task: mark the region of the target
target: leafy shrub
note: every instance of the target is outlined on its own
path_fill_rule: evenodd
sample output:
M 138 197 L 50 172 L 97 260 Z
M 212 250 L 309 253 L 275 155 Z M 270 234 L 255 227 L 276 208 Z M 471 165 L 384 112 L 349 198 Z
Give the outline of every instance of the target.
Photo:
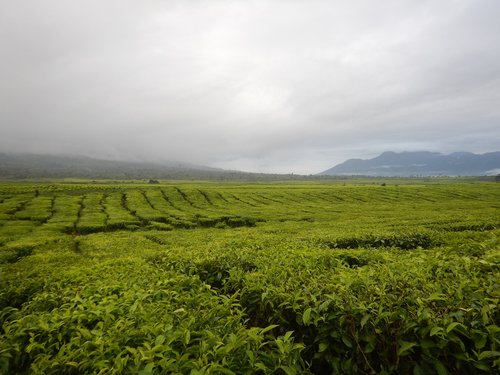
M 437 229 L 449 232 L 453 232 L 474 231 L 479 231 L 479 232 L 496 230 L 496 229 L 500 228 L 500 224 L 488 223 L 470 223 L 466 224 L 451 224 L 438 226 Z
M 419 248 L 426 249 L 433 247 L 439 244 L 429 233 L 401 233 L 400 234 L 384 235 L 370 235 L 358 237 L 352 237 L 340 238 L 332 240 L 321 240 L 320 244 L 333 249 L 377 248 L 390 247 L 395 247 L 406 250 L 417 249 Z
M 263 220 L 258 220 L 254 218 L 249 217 L 229 216 L 224 216 L 215 218 L 198 217 L 197 222 L 200 226 L 207 227 L 215 227 L 222 228 L 229 227 L 233 228 L 246 226 L 247 227 L 254 227 L 258 221 L 262 221 Z
M 10 248 L 6 248 L 0 249 L 0 264 L 3 263 L 14 263 L 18 261 L 27 256 L 31 255 L 33 251 L 33 247 L 30 247 L 24 246 L 22 247 Z
M 144 272 L 143 264 L 128 260 L 104 263 L 93 272 L 87 273 L 87 279 L 52 284 L 4 322 L 3 340 L 0 344 L 0 367 L 4 372 L 77 373 L 88 373 L 100 371 L 123 373 L 141 372 L 191 373 L 195 372 L 273 373 L 279 370 L 289 373 L 305 372 L 305 365 L 300 356 L 303 346 L 294 342 L 291 333 L 281 336 L 269 335 L 274 326 L 247 329 L 241 323 L 241 315 L 233 308 L 234 300 L 216 296 L 195 278 L 171 273 Z

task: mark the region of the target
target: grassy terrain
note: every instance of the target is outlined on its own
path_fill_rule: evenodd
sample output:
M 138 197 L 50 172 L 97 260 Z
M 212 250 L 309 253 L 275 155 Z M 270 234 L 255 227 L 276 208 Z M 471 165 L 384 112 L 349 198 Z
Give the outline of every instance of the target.
M 416 374 L 489 373 L 500 372 L 500 190 L 498 184 L 465 180 L 391 180 L 384 186 L 377 180 L 339 182 L 253 183 L 176 182 L 153 185 L 136 183 L 4 182 L 0 186 L 0 373 L 180 373 L 185 374 L 298 373 L 411 373 Z

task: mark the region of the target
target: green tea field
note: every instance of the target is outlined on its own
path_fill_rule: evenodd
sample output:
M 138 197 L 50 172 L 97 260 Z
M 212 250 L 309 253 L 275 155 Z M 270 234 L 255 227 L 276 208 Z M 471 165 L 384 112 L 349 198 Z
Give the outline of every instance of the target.
M 407 180 L 360 184 L 354 180 L 346 182 L 246 183 L 172 182 L 156 184 L 128 183 L 53 182 L 49 183 L 0 182 L 0 373 L 9 374 L 467 374 L 500 374 L 500 184 L 492 182 L 440 181 L 425 184 Z

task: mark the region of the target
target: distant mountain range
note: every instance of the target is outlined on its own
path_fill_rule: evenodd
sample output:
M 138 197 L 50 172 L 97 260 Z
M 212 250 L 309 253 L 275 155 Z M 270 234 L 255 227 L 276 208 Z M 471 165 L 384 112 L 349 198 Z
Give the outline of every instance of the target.
M 205 180 L 260 181 L 289 180 L 334 179 L 350 176 L 388 177 L 435 176 L 483 176 L 500 174 L 500 151 L 478 155 L 466 152 L 455 153 L 448 155 L 430 152 L 385 152 L 375 158 L 366 160 L 358 159 L 351 159 L 319 174 L 306 176 L 293 174 L 275 174 L 253 173 L 220 169 L 184 163 L 118 161 L 99 159 L 83 156 L 34 154 L 20 153 L 0 153 L 0 179 L 25 179 L 70 178 L 117 180 L 143 180 L 158 179 L 181 180 Z
M 385 152 L 374 158 L 366 160 L 358 159 L 350 159 L 327 170 L 318 174 L 321 176 L 358 175 L 369 176 L 394 177 L 399 176 L 403 177 L 418 176 L 480 176 L 500 174 L 500 152 L 494 152 L 482 154 L 476 154 L 468 152 L 458 152 L 447 155 L 433 152 L 403 152 L 399 153 L 391 152 Z

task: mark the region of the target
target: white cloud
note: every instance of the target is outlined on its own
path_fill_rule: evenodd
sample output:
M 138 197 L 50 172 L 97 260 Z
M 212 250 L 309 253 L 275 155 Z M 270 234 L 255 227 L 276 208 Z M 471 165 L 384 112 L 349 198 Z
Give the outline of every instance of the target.
M 4 2 L 0 7 L 0 82 L 0 148 L 28 151 L 63 152 L 146 159 L 174 159 L 239 169 L 273 172 L 316 173 L 350 157 L 367 157 L 386 150 L 424 149 L 449 151 L 462 150 L 485 152 L 499 148 L 493 140 L 500 139 L 500 48 L 498 44 L 500 3 L 494 0 L 404 1 L 400 0 L 338 2 L 282 0 L 276 1 L 113 1 L 36 1 L 29 2 Z

